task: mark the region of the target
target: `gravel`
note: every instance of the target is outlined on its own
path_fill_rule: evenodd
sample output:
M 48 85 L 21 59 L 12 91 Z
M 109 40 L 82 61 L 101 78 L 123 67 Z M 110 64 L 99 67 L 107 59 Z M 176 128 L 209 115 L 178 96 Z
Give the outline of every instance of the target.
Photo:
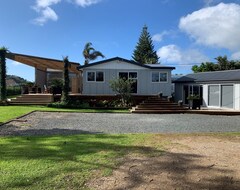
M 51 112 L 34 112 L 22 118 L 18 121 L 13 121 L 7 124 L 0 126 L 0 136 L 13 135 L 54 135 L 61 134 L 98 133 L 114 134 L 131 133 L 184 133 L 219 132 L 240 132 L 240 116 L 216 116 L 210 115 L 188 114 L 124 114 L 102 113 L 73 113 Z

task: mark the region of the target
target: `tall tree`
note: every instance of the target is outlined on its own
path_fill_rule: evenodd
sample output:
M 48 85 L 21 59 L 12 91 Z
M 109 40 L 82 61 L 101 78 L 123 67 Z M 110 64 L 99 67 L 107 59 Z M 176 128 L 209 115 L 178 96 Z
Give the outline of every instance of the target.
M 83 55 L 85 59 L 84 65 L 88 65 L 90 61 L 92 61 L 98 58 L 98 57 L 102 57 L 102 58 L 106 57 L 99 51 L 97 51 L 92 47 L 92 43 L 90 42 L 86 43 L 86 44 L 83 51 Z
M 1 47 L 0 50 L 0 101 L 5 101 L 6 99 L 6 58 L 7 48 L 5 47 Z
M 154 51 L 154 47 L 152 39 L 149 32 L 148 31 L 148 27 L 145 25 L 143 28 L 137 44 L 133 53 L 132 57 L 134 61 L 143 64 L 157 64 L 159 59 L 155 50 Z
M 64 66 L 63 81 L 63 91 L 61 99 L 61 101 L 67 104 L 68 102 L 69 104 L 69 70 L 70 64 L 68 58 L 68 56 L 67 56 L 63 58 Z

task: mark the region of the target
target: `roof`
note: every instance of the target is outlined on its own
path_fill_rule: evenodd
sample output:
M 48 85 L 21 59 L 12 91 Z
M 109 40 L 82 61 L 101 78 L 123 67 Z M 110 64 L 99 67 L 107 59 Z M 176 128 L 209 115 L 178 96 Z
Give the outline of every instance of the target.
M 64 66 L 63 60 L 61 60 L 46 58 L 40 57 L 27 55 L 15 53 L 7 53 L 6 56 L 6 58 L 22 63 L 36 68 L 40 70 L 44 70 L 48 68 L 59 70 L 63 70 Z M 70 71 L 75 73 L 79 73 L 79 71 L 77 69 L 77 67 L 81 64 L 74 62 L 68 62 L 72 65 L 71 66 L 69 69 Z
M 223 81 L 240 81 L 240 71 L 239 69 L 237 70 L 231 70 L 219 71 L 207 72 L 203 72 L 191 74 L 186 75 L 177 79 L 172 82 L 176 83 L 180 83 L 193 82 L 206 82 Z
M 159 64 L 141 64 L 134 61 L 129 60 L 119 57 L 116 57 L 108 59 L 101 61 L 95 62 L 87 65 L 83 65 L 78 67 L 79 70 L 89 67 L 91 67 L 97 65 L 102 64 L 113 61 L 120 61 L 129 63 L 135 65 L 146 68 L 151 69 L 171 69 L 171 70 L 175 69 L 175 67 L 163 66 Z

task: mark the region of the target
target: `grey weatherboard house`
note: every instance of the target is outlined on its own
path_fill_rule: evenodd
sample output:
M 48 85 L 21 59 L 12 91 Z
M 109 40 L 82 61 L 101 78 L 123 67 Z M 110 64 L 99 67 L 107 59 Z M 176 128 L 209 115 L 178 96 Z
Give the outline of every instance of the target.
M 110 87 L 109 81 L 120 77 L 128 79 L 132 79 L 134 81 L 133 88 L 133 94 L 138 95 L 155 95 L 161 92 L 163 93 L 163 96 L 171 96 L 171 83 L 172 85 L 171 76 L 171 71 L 176 68 L 173 67 L 163 66 L 159 64 L 142 64 L 132 61 L 118 57 L 113 58 L 85 65 L 77 67 L 82 73 L 82 94 L 87 95 L 113 95 L 115 94 Z
M 184 104 L 188 104 L 188 99 L 186 98 L 190 95 L 199 95 L 202 99 L 202 106 L 209 108 L 226 109 L 240 110 L 240 70 L 228 70 L 226 71 L 203 72 L 201 73 L 189 74 L 185 76 L 179 78 L 174 81 L 175 85 L 175 100 L 177 101 L 182 100 Z

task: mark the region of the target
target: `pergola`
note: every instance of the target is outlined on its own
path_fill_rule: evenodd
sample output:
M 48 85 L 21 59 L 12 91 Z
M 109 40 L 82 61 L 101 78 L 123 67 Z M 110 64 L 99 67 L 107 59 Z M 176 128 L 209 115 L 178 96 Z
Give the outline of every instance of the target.
M 62 60 L 53 59 L 41 57 L 33 56 L 9 52 L 7 53 L 6 54 L 6 58 L 14 61 L 22 63 L 35 68 L 35 83 L 40 86 L 46 85 L 47 81 L 47 69 L 50 69 L 63 71 L 64 67 L 64 64 Z M 76 74 L 76 77 L 73 78 L 72 83 L 72 91 L 73 93 L 77 93 L 79 92 L 80 72 L 77 68 L 81 64 L 74 62 L 70 62 L 69 72 Z

